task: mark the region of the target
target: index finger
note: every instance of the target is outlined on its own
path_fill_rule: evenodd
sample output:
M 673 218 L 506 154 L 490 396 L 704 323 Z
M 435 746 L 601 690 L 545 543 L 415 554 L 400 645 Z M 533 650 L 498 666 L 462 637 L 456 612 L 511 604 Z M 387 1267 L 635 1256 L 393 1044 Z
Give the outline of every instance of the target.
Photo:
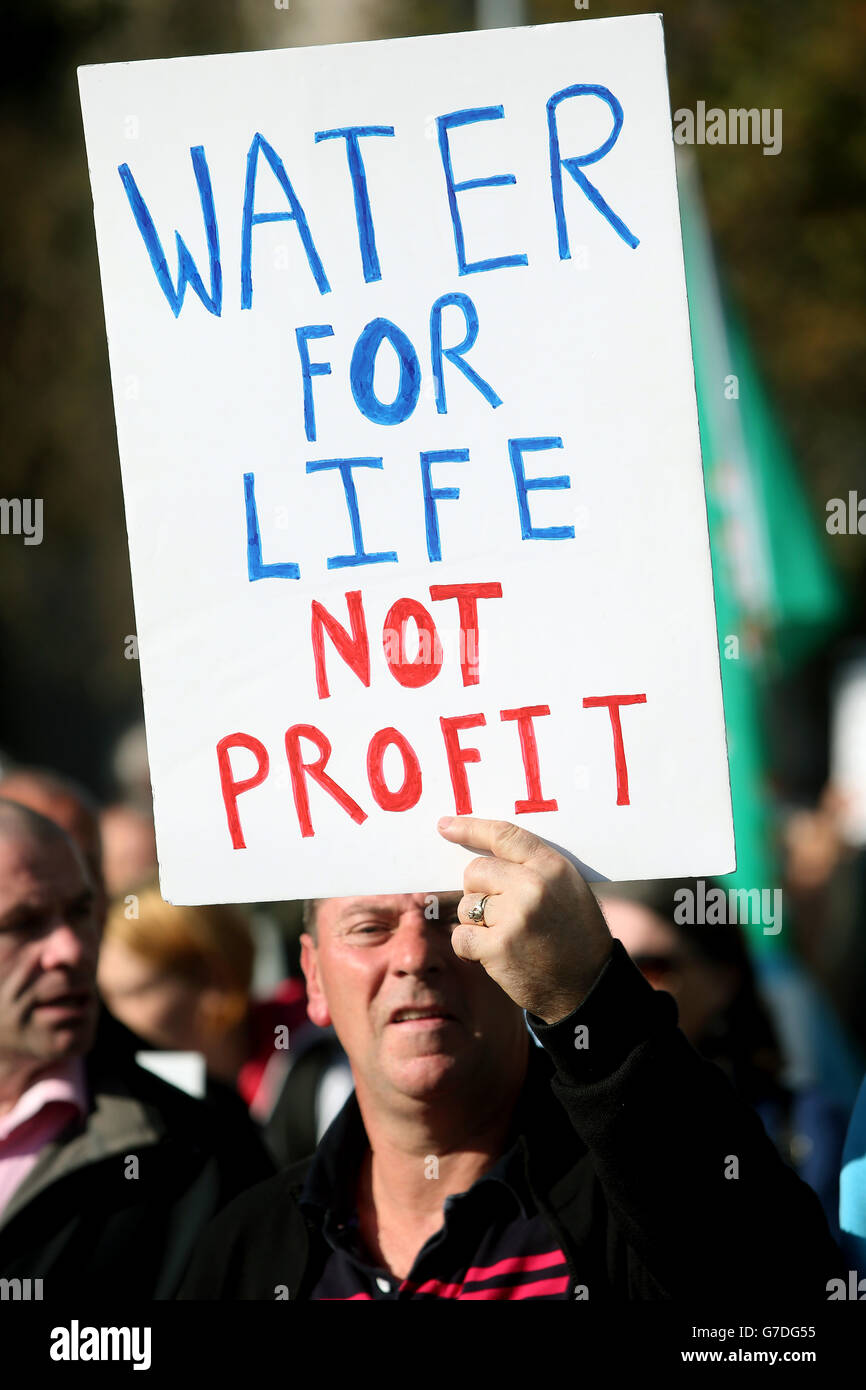
M 510 822 L 483 819 L 469 816 L 441 817 L 436 827 L 445 838 L 477 852 L 484 852 L 512 863 L 522 864 L 548 848 L 545 842 L 531 832 Z

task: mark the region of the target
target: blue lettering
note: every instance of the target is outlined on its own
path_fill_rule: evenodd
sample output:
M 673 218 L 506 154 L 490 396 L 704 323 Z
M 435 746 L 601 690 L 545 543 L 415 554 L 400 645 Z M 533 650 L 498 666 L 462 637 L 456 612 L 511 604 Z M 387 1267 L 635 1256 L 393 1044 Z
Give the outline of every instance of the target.
M 528 265 L 528 256 L 524 254 L 496 257 L 470 263 L 466 259 L 464 234 L 457 202 L 457 193 L 477 188 L 512 185 L 516 183 L 516 176 L 509 174 L 475 178 L 455 184 L 448 130 L 483 121 L 504 118 L 504 108 L 501 106 L 465 109 L 437 117 L 439 147 L 445 175 L 448 198 L 460 276 L 507 266 Z
M 431 356 L 436 398 L 437 413 L 447 413 L 447 407 L 442 366 L 443 353 L 479 391 L 494 409 L 503 403 L 494 391 L 462 357 L 472 348 L 478 336 L 479 322 L 476 308 L 470 297 L 458 291 L 440 296 L 431 308 L 430 327 Z M 442 310 L 449 305 L 459 307 L 463 312 L 465 324 L 465 334 L 463 340 L 458 346 L 442 349 Z
M 350 381 L 352 393 L 359 410 L 373 423 L 388 425 L 403 423 L 413 413 L 420 394 L 421 372 L 419 360 L 411 342 L 403 331 L 386 318 L 377 318 L 367 324 L 356 342 L 350 365 Z M 376 357 L 382 342 L 388 339 L 400 360 L 400 380 L 394 401 L 389 404 L 382 403 L 375 394 L 373 384 Z
M 256 133 L 248 151 L 242 229 L 241 270 L 241 308 L 250 309 L 252 302 L 251 255 L 253 226 L 264 222 L 295 221 L 316 284 L 321 294 L 329 292 L 330 286 L 321 261 L 314 244 L 303 208 L 298 200 L 281 159 L 260 133 Z M 253 213 L 259 150 L 262 151 L 285 195 L 291 210 L 286 212 Z
M 331 366 L 329 362 L 311 362 L 307 346 L 308 339 L 318 339 L 333 336 L 334 330 L 331 325 L 309 325 L 296 328 L 296 338 L 301 364 L 303 383 L 304 415 L 306 438 L 313 443 L 317 439 L 312 384 L 312 376 L 326 376 L 331 374 Z
M 616 97 L 605 86 L 577 84 L 554 94 L 547 102 L 552 195 L 554 203 L 560 259 L 569 259 L 571 255 L 564 209 L 562 170 L 564 166 L 595 208 L 602 214 L 617 233 L 633 250 L 640 242 L 607 203 L 598 190 L 582 172 L 583 167 L 597 162 L 611 150 L 619 135 L 623 122 L 623 109 Z M 596 96 L 608 103 L 614 118 L 613 130 L 607 140 L 595 150 L 586 155 L 561 158 L 557 121 L 557 109 L 562 101 L 582 95 Z
M 520 439 L 509 439 L 508 446 L 517 495 L 522 539 L 549 539 L 574 538 L 574 526 L 533 527 L 528 506 L 528 492 L 536 490 L 561 490 L 570 488 L 570 477 L 566 475 L 526 479 L 522 454 L 564 447 L 561 437 L 532 437 Z
M 382 458 L 355 458 L 310 461 L 306 463 L 307 474 L 338 469 L 341 476 L 350 519 L 354 548 L 354 554 L 331 557 L 326 561 L 328 570 L 385 562 L 398 562 L 397 552 L 383 552 L 367 553 L 364 549 L 356 489 L 351 469 L 358 467 L 383 469 Z
M 352 185 L 355 212 L 365 283 L 381 280 L 381 271 L 377 251 L 365 169 L 359 146 L 359 138 L 369 136 L 394 136 L 395 132 L 393 126 L 360 126 L 315 132 L 315 142 L 338 138 L 346 139 L 347 156 Z
M 458 500 L 460 495 L 460 488 L 433 488 L 431 482 L 431 464 L 441 462 L 469 462 L 469 453 L 467 449 L 424 451 L 420 454 L 425 514 L 425 523 L 428 557 L 431 562 L 442 560 L 440 533 L 436 500 Z
M 190 149 L 206 233 L 210 268 L 211 294 L 207 294 L 195 263 L 179 232 L 175 231 L 178 259 L 177 289 L 172 282 L 163 248 L 153 220 L 127 164 L 118 165 L 118 171 L 138 228 L 144 242 L 159 283 L 176 319 L 183 304 L 187 283 L 191 286 L 209 312 L 216 316 L 221 316 L 222 284 L 218 231 L 210 176 L 203 145 Z
M 254 473 L 244 473 L 247 539 L 248 574 L 250 582 L 261 579 L 272 577 L 300 579 L 300 568 L 295 562 L 289 562 L 263 564 L 261 540 L 255 496 L 255 486 Z

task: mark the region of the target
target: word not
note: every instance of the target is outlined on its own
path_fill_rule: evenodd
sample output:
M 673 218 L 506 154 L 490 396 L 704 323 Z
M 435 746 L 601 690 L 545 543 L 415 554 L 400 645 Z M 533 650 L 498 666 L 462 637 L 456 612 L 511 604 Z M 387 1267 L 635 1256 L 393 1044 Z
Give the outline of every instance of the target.
M 421 688 L 434 681 L 444 663 L 443 649 L 432 615 L 421 603 L 409 597 L 400 597 L 389 609 L 383 624 L 382 644 L 387 666 L 394 679 L 405 688 Z M 318 697 L 324 699 L 330 696 L 325 657 L 325 633 L 345 663 L 365 687 L 370 687 L 371 673 L 370 651 L 362 591 L 350 591 L 345 594 L 351 633 L 317 599 L 311 602 L 311 636 Z M 463 686 L 479 684 L 479 640 L 478 601 L 502 598 L 501 583 L 492 582 L 429 586 L 432 602 L 456 600 L 460 625 L 459 657 Z M 418 639 L 416 654 L 410 662 L 407 651 L 407 631 L 410 621 L 414 625 Z
M 149 1370 L 151 1363 L 151 1344 L 152 1330 L 148 1327 L 102 1327 L 86 1326 L 80 1329 L 78 1320 L 73 1319 L 69 1327 L 55 1327 L 51 1332 L 50 1357 L 56 1361 L 132 1361 L 134 1370 Z
M 565 210 L 563 169 L 609 226 L 633 250 L 640 243 L 584 172 L 584 167 L 598 163 L 614 148 L 623 124 L 623 108 L 615 95 L 602 85 L 579 83 L 554 93 L 546 103 L 548 135 L 547 142 L 556 243 L 560 261 L 571 257 Z M 260 132 L 255 132 L 247 154 L 241 222 L 240 277 L 241 310 L 252 308 L 252 233 L 257 225 L 282 221 L 293 222 L 313 281 L 322 296 L 332 288 L 306 213 L 278 151 Z M 223 281 L 219 227 L 209 167 L 203 144 L 189 149 L 201 207 L 209 258 L 210 292 L 206 290 L 199 271 L 179 231 L 175 231 L 178 259 L 177 284 L 172 280 L 162 242 L 142 193 L 127 162 L 118 166 L 118 172 L 134 218 L 160 286 L 175 318 L 180 314 L 188 284 L 211 315 L 222 315 Z M 503 268 L 529 266 L 526 252 L 512 252 L 475 261 L 469 259 L 458 196 L 476 190 L 516 185 L 516 175 L 508 173 L 454 180 L 451 132 L 480 123 L 504 119 L 503 105 L 465 108 L 435 118 L 457 266 L 460 276 Z M 361 140 L 396 137 L 394 125 L 359 125 L 316 131 L 313 143 L 344 140 L 363 280 L 370 284 L 383 279 Z M 600 145 L 585 152 L 564 156 L 559 145 L 558 112 L 561 104 L 585 97 L 606 103 L 613 119 L 612 131 Z M 282 211 L 257 211 L 257 187 L 262 159 L 267 164 L 284 198 Z M 464 139 L 460 143 L 460 166 L 469 161 Z
M 858 494 L 855 490 L 849 490 L 847 501 L 840 498 L 830 499 L 826 505 L 827 516 L 826 529 L 829 534 L 866 534 L 866 499 L 859 499 Z
M 782 109 L 757 108 L 724 110 L 719 108 L 706 109 L 705 101 L 698 101 L 694 112 L 687 108 L 678 109 L 674 114 L 673 139 L 678 144 L 763 144 L 763 155 L 776 155 L 782 150 Z M 778 120 L 778 133 L 775 127 Z
M 353 797 L 325 771 L 333 750 L 326 733 L 312 724 L 295 724 L 286 731 L 284 743 L 291 779 L 294 804 L 302 837 L 314 836 L 307 780 L 311 779 L 360 826 L 368 815 Z M 375 732 L 369 742 L 366 758 L 366 773 L 371 796 L 379 808 L 388 812 L 404 812 L 418 805 L 423 791 L 421 762 L 406 736 L 390 725 Z M 232 845 L 235 850 L 247 848 L 238 811 L 238 796 L 262 785 L 270 773 L 270 756 L 262 740 L 238 731 L 219 740 L 216 749 L 221 791 Z M 514 802 L 515 815 L 559 810 L 557 801 L 543 795 L 534 719 L 551 715 L 550 706 L 541 704 L 500 711 L 500 721 L 516 723 L 526 783 L 526 797 Z M 457 815 L 472 815 L 472 802 L 466 766 L 482 761 L 480 748 L 460 746 L 460 732 L 487 725 L 486 716 L 480 712 L 439 718 Z M 583 697 L 584 709 L 608 708 L 612 732 L 618 806 L 630 805 L 628 775 L 621 722 L 621 706 L 646 703 L 645 693 Z M 397 789 L 390 789 L 384 775 L 384 757 L 391 747 L 396 748 L 403 765 L 403 781 Z M 230 755 L 235 748 L 247 750 L 256 760 L 255 770 L 248 777 L 236 777 Z M 313 744 L 317 754 L 314 760 L 305 761 L 301 741 Z
M 24 545 L 40 545 L 43 538 L 43 499 L 17 498 L 10 499 L 2 498 L 0 502 L 0 534 L 5 535 L 11 534 L 24 536 Z
M 764 934 L 775 935 L 781 931 L 782 889 L 730 889 L 726 892 L 720 886 L 707 890 L 705 880 L 697 880 L 696 891 L 685 887 L 677 889 L 674 895 L 674 920 L 679 924 L 697 925 L 764 924 Z
M 517 516 L 522 540 L 559 540 L 575 538 L 575 527 L 570 524 L 537 526 L 533 523 L 529 501 L 529 492 L 569 490 L 571 486 L 570 474 L 526 477 L 524 454 L 563 448 L 562 437 L 556 436 L 508 439 L 508 450 L 516 498 Z M 353 547 L 352 552 L 326 557 L 326 569 L 331 570 L 385 563 L 399 563 L 397 550 L 367 551 L 364 544 L 355 469 L 384 471 L 382 456 L 315 460 L 306 462 L 306 474 L 339 473 L 351 531 Z M 421 497 L 424 513 L 427 560 L 432 563 L 443 559 L 438 502 L 460 500 L 460 487 L 434 487 L 432 479 L 432 466 L 450 463 L 470 463 L 469 449 L 455 449 L 420 452 Z M 251 582 L 266 578 L 301 579 L 301 569 L 297 562 L 289 560 L 265 562 L 255 491 L 255 474 L 244 473 L 245 520 L 248 577 Z

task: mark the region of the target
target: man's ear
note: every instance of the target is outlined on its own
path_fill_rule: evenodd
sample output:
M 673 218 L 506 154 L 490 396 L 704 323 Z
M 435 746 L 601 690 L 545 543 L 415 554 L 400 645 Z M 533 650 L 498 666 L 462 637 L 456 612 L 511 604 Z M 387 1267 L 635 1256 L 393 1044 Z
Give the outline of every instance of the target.
M 331 1025 L 331 1019 L 320 977 L 317 946 L 309 934 L 305 933 L 300 937 L 301 949 L 301 966 L 306 982 L 308 1002 L 307 1011 L 310 1020 L 319 1027 L 325 1028 Z

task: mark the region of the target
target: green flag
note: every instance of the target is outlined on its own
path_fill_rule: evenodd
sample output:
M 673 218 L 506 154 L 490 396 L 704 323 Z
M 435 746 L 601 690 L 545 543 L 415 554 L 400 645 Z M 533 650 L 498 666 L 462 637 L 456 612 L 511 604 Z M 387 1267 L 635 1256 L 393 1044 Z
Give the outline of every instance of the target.
M 825 553 L 823 538 L 761 383 L 745 333 L 728 304 L 720 286 L 692 157 L 683 151 L 677 170 L 719 639 L 738 868 L 722 881 L 727 886 L 768 887 L 780 880 L 772 843 L 772 813 L 762 707 L 768 674 L 800 661 L 841 619 L 844 609 L 842 590 Z M 752 944 L 762 950 L 772 949 L 780 938 L 752 925 Z

